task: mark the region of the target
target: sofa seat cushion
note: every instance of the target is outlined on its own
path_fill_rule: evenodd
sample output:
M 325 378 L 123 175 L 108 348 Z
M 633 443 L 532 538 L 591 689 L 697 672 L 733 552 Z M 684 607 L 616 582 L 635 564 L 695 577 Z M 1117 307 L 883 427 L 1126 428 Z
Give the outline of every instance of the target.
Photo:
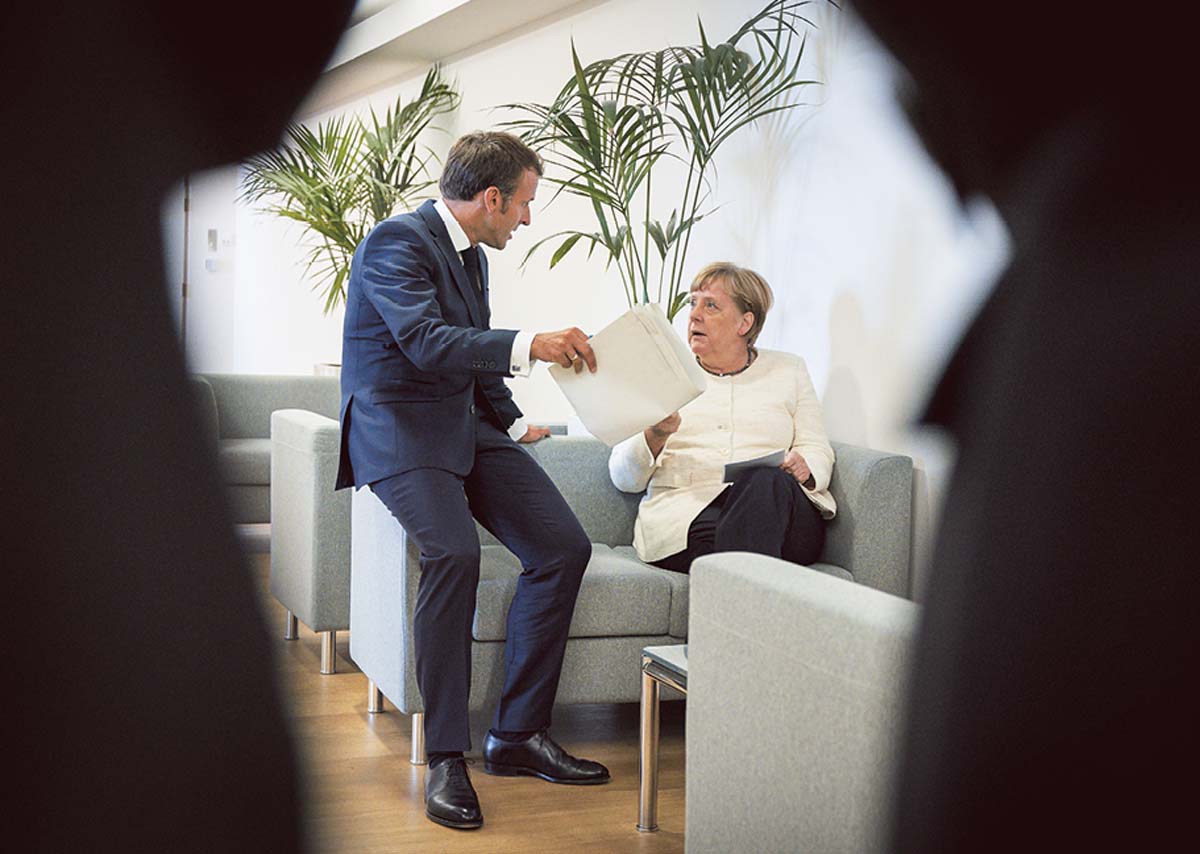
M 569 638 L 666 635 L 670 624 L 672 592 L 671 582 L 658 570 L 600 544 L 594 544 L 592 557 L 585 572 L 569 631 Z M 505 639 L 508 610 L 516 590 L 521 567 L 517 558 L 501 545 L 482 546 L 481 572 L 472 636 L 478 641 L 500 641 Z
M 270 483 L 271 456 L 271 440 L 267 438 L 252 438 L 248 439 L 224 439 L 219 442 L 219 458 L 223 479 L 226 484 L 241 485 L 266 485 Z
M 669 635 L 686 640 L 688 627 L 689 599 L 689 575 L 644 564 L 640 564 L 648 571 L 655 573 L 667 581 L 671 588 L 671 612 L 669 622 Z M 614 546 L 614 552 L 631 560 L 640 562 L 632 545 Z
M 648 571 L 662 574 L 672 586 L 671 612 L 669 630 L 671 636 L 686 639 L 688 627 L 689 599 L 689 575 L 662 569 L 651 566 L 645 566 Z M 826 563 L 813 563 L 811 569 L 849 581 L 854 581 L 852 574 L 842 567 Z M 613 551 L 632 560 L 638 560 L 633 546 L 616 546 Z

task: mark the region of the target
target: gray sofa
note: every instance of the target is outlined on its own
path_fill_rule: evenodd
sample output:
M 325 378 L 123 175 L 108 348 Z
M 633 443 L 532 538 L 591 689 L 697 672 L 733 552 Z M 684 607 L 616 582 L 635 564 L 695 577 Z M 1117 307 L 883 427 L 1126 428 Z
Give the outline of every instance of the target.
M 640 648 L 649 645 L 680 643 L 689 635 L 689 577 L 641 564 L 630 545 L 639 496 L 620 493 L 610 483 L 607 465 L 609 449 L 595 439 L 556 436 L 529 448 L 557 484 L 594 543 L 593 557 L 586 572 L 571 627 L 557 703 L 637 702 L 640 689 Z M 351 528 L 350 647 L 352 657 L 369 680 L 369 709 L 382 709 L 382 694 L 402 712 L 413 715 L 413 762 L 423 762 L 422 700 L 416 684 L 412 640 L 412 620 L 419 570 L 419 550 L 382 504 L 365 488 L 353 495 Z M 831 488 L 839 504 L 839 515 L 830 525 L 822 560 L 812 566 L 818 574 L 869 586 L 901 596 L 908 596 L 912 466 L 909 458 L 836 443 L 837 462 Z M 502 684 L 505 617 L 521 569 L 515 558 L 480 528 L 483 561 L 475 620 L 471 707 L 490 708 L 497 702 Z
M 736 851 L 775 852 L 844 852 L 854 854 L 883 850 L 911 644 L 919 608 L 906 599 L 763 556 L 728 552 L 699 559 L 692 567 L 686 754 L 686 847 L 689 854 Z
M 271 521 L 270 485 L 271 481 L 271 413 L 276 409 L 294 408 L 312 411 L 330 418 L 337 418 L 340 404 L 340 386 L 337 377 L 209 373 L 193 375 L 194 384 L 208 432 L 216 441 L 221 469 L 236 523 L 265 523 Z

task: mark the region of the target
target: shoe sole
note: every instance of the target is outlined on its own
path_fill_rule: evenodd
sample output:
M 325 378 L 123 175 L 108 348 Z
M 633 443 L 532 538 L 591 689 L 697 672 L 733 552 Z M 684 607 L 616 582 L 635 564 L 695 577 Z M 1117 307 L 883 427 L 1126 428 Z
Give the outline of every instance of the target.
M 611 776 L 592 778 L 577 779 L 567 778 L 557 778 L 527 767 L 505 765 L 485 761 L 484 769 L 487 774 L 495 776 L 515 777 L 520 776 L 530 776 L 539 778 L 552 783 L 571 785 L 597 785 L 610 782 Z
M 464 830 L 477 829 L 481 827 L 483 823 L 482 818 L 477 822 L 458 822 L 442 818 L 433 814 L 427 810 L 426 815 L 428 819 L 440 825 L 451 828 Z

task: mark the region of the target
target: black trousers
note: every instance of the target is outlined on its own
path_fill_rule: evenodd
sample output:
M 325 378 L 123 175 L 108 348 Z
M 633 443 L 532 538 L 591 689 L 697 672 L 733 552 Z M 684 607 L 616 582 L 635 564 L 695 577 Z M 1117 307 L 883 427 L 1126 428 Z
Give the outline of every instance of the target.
M 481 417 L 477 426 L 475 465 L 465 478 L 439 469 L 416 469 L 371 484 L 371 488 L 420 547 L 421 566 L 414 620 L 414 648 L 417 680 L 425 706 L 425 732 L 428 752 L 468 751 L 471 747 L 468 714 L 472 635 L 481 554 L 476 519 L 519 558 L 524 568 L 507 616 L 504 685 L 493 728 L 504 731 L 531 731 L 548 728 L 576 597 L 592 548 L 582 527 L 544 470 L 499 429 Z
M 799 564 L 809 564 L 819 558 L 825 537 L 825 521 L 791 474 L 781 469 L 761 467 L 744 471 L 734 483 L 703 509 L 689 527 L 687 548 L 655 562 L 657 566 L 679 572 L 689 572 L 693 559 L 713 552 L 744 551 L 777 557 Z

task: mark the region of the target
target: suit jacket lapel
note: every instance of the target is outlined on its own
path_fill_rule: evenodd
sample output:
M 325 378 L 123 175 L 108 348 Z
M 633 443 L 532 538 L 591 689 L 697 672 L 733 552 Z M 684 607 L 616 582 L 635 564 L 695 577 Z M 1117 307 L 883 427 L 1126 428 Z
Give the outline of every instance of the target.
M 470 281 L 459 254 L 455 249 L 445 226 L 437 212 L 432 201 L 428 201 L 419 208 L 417 212 L 423 219 L 435 239 L 436 244 L 452 274 L 453 281 L 468 308 L 468 313 L 473 324 L 480 328 L 486 328 L 486 320 L 477 289 Z

